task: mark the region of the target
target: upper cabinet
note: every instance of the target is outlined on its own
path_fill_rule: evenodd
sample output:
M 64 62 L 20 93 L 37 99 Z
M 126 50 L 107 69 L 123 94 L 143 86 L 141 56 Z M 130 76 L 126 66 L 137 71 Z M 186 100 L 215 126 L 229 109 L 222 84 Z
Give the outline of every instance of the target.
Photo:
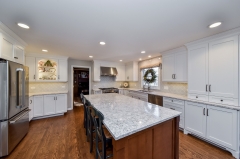
M 94 60 L 93 63 L 93 81 L 100 81 L 101 80 L 100 77 L 100 64 L 101 66 L 100 61 L 98 61 Z
M 29 54 L 26 56 L 26 60 L 25 65 L 29 67 L 29 80 L 33 82 L 36 81 L 40 82 L 39 81 L 58 82 L 64 82 L 68 81 L 68 77 L 67 73 L 68 69 L 68 58 L 58 57 L 57 56 L 53 58 L 51 57 L 37 57 L 40 55 L 35 54 L 33 55 Z
M 187 51 L 182 50 L 185 48 L 179 48 L 181 49 L 177 49 L 166 52 L 162 55 L 162 81 L 171 82 L 187 82 Z
M 0 22 L 0 58 L 4 59 L 21 64 L 24 64 L 24 48 L 26 45 L 27 44 L 14 33 L 5 26 Z
M 138 71 L 139 73 L 138 66 L 138 62 L 128 62 L 130 63 L 126 63 L 125 68 L 125 80 L 128 81 L 138 81 Z
M 204 41 L 204 40 L 199 43 L 196 43 L 187 45 L 188 49 L 188 97 L 197 100 L 202 100 L 217 103 L 227 104 L 234 105 L 238 105 L 238 100 L 239 96 L 238 91 L 239 87 L 238 83 L 239 69 L 238 62 L 239 58 L 238 47 L 238 37 L 236 34 L 235 36 L 221 37 L 214 39 Z

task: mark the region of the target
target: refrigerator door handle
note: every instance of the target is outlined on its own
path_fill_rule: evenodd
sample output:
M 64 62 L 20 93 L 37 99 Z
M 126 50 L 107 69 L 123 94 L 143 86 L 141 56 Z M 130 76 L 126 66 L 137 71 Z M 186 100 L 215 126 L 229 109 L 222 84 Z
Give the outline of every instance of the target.
M 26 114 L 30 113 L 28 112 L 32 110 L 30 109 L 27 110 L 23 113 L 17 117 L 13 120 L 8 121 L 11 123 L 9 124 L 11 124 L 16 122 L 26 115 Z
M 15 107 L 20 108 L 22 107 L 22 102 L 20 105 L 19 98 L 19 82 L 20 84 L 19 78 L 19 74 L 20 70 L 22 73 L 24 71 L 23 68 L 17 68 L 16 71 L 16 102 L 17 106 Z M 23 97 L 23 94 L 22 95 Z

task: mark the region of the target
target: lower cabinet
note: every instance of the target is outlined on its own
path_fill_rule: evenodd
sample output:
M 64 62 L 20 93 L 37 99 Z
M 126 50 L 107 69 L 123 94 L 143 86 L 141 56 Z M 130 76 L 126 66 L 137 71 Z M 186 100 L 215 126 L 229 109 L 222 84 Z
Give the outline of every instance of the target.
M 60 114 L 66 112 L 67 112 L 67 94 L 52 94 L 50 95 L 44 95 L 34 96 L 33 99 L 33 117 L 42 117 L 52 115 Z
M 119 94 L 125 95 L 124 94 L 124 90 L 123 89 L 119 89 Z
M 238 115 L 237 110 L 228 109 L 214 106 L 212 106 L 201 104 L 190 102 L 186 102 L 185 109 L 185 130 L 187 130 L 185 133 L 189 132 L 195 134 L 212 142 L 221 146 L 223 146 L 234 151 L 238 150 L 237 149 L 238 141 L 238 133 L 237 135 L 238 129 Z
M 129 96 L 133 98 L 138 99 L 143 101 L 148 102 L 148 94 L 147 93 L 143 93 L 134 91 L 129 91 L 128 97 Z
M 183 111 L 185 110 L 184 101 L 182 100 L 175 99 L 173 98 L 163 97 L 163 107 L 164 107 L 174 110 L 181 112 L 179 126 L 180 128 L 184 129 L 185 126 L 184 125 L 185 112 Z

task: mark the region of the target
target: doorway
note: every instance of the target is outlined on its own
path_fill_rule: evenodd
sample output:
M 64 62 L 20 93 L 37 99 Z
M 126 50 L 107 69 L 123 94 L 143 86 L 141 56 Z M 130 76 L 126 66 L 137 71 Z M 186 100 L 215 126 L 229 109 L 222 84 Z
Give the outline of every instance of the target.
M 77 106 L 83 106 L 83 104 L 80 98 L 80 94 L 83 93 L 85 95 L 89 95 L 90 91 L 91 84 L 90 83 L 91 80 L 90 79 L 91 72 L 89 67 L 82 67 L 78 66 L 76 67 L 72 66 L 72 87 L 73 85 L 71 92 L 72 90 L 72 107 Z

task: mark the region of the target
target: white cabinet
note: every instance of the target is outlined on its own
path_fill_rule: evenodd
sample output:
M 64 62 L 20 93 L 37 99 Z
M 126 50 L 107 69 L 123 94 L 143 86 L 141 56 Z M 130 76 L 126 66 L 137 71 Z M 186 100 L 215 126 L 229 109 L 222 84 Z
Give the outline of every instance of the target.
M 33 113 L 34 111 L 33 116 L 36 117 L 43 116 L 44 114 L 43 110 L 44 100 L 43 96 L 34 96 L 34 104 Z
M 185 129 L 196 134 L 201 137 L 205 137 L 206 133 L 206 105 L 202 104 L 194 103 L 190 102 L 186 102 L 185 107 Z
M 62 82 L 68 81 L 68 73 L 67 75 L 68 71 L 68 66 L 67 68 L 68 64 L 68 61 L 64 59 L 65 60 L 58 60 L 58 68 L 59 72 L 58 77 L 58 81 L 64 81 Z
M 123 89 L 119 89 L 119 94 L 125 95 L 124 94 L 124 90 Z
M 25 55 L 24 54 L 24 50 L 16 46 L 14 46 L 14 62 L 24 64 L 24 59 Z
M 66 112 L 67 112 L 67 94 L 53 94 L 49 95 L 34 96 L 33 99 L 33 117 L 36 118 L 44 118 L 44 116 L 49 116 L 53 115 L 54 116 L 58 114 L 62 114 Z
M 190 132 L 208 140 L 223 147 L 225 147 L 234 151 L 238 150 L 237 149 L 238 139 L 238 115 L 237 110 L 223 108 L 201 104 L 190 102 L 186 102 L 185 109 L 185 134 Z
M 138 81 L 138 71 L 139 73 L 138 67 L 138 63 L 136 62 L 130 62 L 126 64 L 125 67 L 125 74 L 126 72 L 125 79 L 127 81 Z
M 0 58 L 1 58 L 18 63 L 23 64 L 24 64 L 24 50 L 23 46 L 21 46 L 19 42 L 15 39 L 5 33 L 4 34 L 0 32 Z
M 56 95 L 44 95 L 44 115 L 48 115 L 55 114 L 56 110 L 55 107 L 56 109 L 56 104 L 55 99 L 56 101 Z
M 130 91 L 126 89 L 123 90 L 124 92 L 123 91 L 124 95 L 129 96 Z
M 185 111 L 183 110 L 185 110 L 184 101 L 182 100 L 175 99 L 173 98 L 163 97 L 163 107 L 164 107 L 174 110 L 181 112 L 179 126 L 180 128 L 184 129 L 184 118 L 185 114 L 184 116 Z
M 237 124 L 237 111 L 231 109 L 227 109 L 211 106 L 207 106 L 207 130 L 206 135 L 207 139 L 208 139 L 221 145 L 229 148 L 235 150 L 237 149 Z
M 125 81 L 125 66 L 124 65 L 120 65 L 116 67 L 116 68 L 118 72 L 117 76 L 116 77 L 116 81 Z
M 62 113 L 67 112 L 67 94 L 58 94 L 56 97 L 56 113 Z
M 25 59 L 25 65 L 29 67 L 29 81 L 32 82 L 36 82 L 34 81 L 41 82 L 45 81 L 48 82 L 67 82 L 68 80 L 68 60 L 67 58 L 61 59 L 54 58 L 38 57 L 35 56 L 39 56 L 34 54 L 35 55 L 28 54 Z M 48 60 L 49 60 L 52 66 L 45 66 L 45 65 Z
M 208 97 L 207 99 L 208 94 L 207 90 L 208 78 L 208 45 L 206 44 L 201 44 L 203 45 L 199 45 L 192 48 L 188 48 L 188 92 L 189 94 L 193 94 L 194 95 L 188 98 L 194 98 L 195 100 L 196 96 L 202 95 L 201 96 L 205 96 L 205 98 L 203 97 L 200 100 L 208 101 Z
M 198 100 L 202 100 L 211 102 L 215 102 L 224 104 L 224 100 L 226 104 L 232 103 L 232 104 L 237 106 L 238 104 L 239 93 L 238 92 L 239 87 L 238 82 L 238 46 L 238 36 L 231 36 L 233 37 L 224 38 L 216 40 L 213 40 L 207 43 L 201 44 L 196 44 L 192 46 L 188 46 L 188 97 L 192 99 Z M 199 95 L 202 98 L 198 98 Z M 215 99 L 218 98 L 219 100 Z
M 34 109 L 33 111 L 34 105 L 34 98 L 33 97 L 29 97 L 29 110 L 30 108 L 29 117 L 29 121 L 31 121 L 33 117 L 33 115 Z
M 209 92 L 209 96 L 214 96 L 230 98 L 238 98 L 238 36 L 234 36 L 234 37 L 227 38 L 219 40 L 214 41 L 209 43 L 209 70 L 208 68 L 209 79 L 208 83 L 210 88 Z
M 100 62 L 98 61 L 93 61 L 93 81 L 100 81 Z
M 31 82 L 36 80 L 36 72 L 35 74 L 36 70 L 36 62 L 35 57 L 26 57 L 25 60 L 25 65 L 28 66 L 29 70 L 29 81 Z
M 183 51 L 185 52 L 179 52 L 168 54 L 162 56 L 162 79 L 163 81 L 174 82 L 187 82 L 187 52 Z

